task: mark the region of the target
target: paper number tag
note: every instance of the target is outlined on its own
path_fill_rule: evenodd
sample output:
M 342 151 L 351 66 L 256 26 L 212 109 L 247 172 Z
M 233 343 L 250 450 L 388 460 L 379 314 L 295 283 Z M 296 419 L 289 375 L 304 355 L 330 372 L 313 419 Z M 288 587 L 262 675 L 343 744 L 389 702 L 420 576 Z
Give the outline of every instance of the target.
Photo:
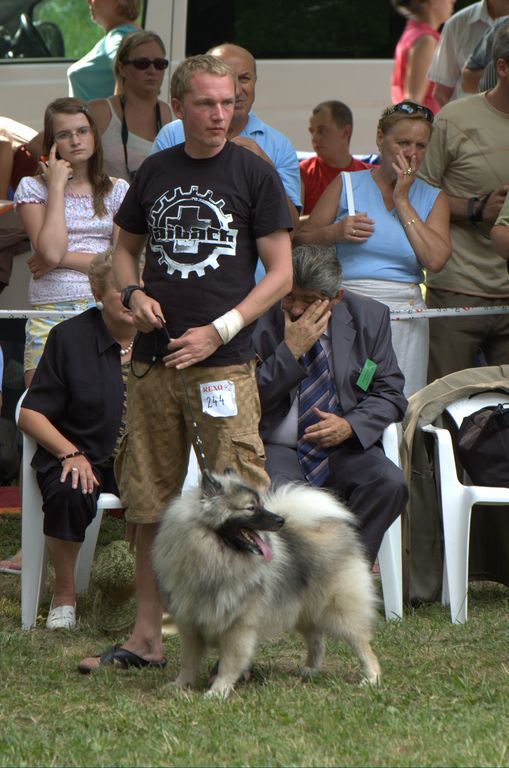
M 203 413 L 207 414 L 213 417 L 223 417 L 234 416 L 238 413 L 235 395 L 235 383 L 229 380 L 216 381 L 200 384 L 200 390 Z
M 371 383 L 377 367 L 377 365 L 375 362 L 368 358 L 365 362 L 356 383 L 357 386 L 364 391 L 366 391 Z

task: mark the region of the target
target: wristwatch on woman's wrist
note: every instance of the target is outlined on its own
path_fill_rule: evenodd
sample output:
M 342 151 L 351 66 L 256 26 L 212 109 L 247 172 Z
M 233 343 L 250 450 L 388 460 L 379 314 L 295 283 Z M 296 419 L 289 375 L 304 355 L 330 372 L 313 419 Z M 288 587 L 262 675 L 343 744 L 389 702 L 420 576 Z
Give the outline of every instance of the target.
M 121 303 L 125 308 L 130 309 L 130 302 L 132 294 L 136 291 L 139 290 L 144 292 L 144 289 L 140 285 L 134 284 L 136 285 L 129 285 L 123 288 L 121 292 Z

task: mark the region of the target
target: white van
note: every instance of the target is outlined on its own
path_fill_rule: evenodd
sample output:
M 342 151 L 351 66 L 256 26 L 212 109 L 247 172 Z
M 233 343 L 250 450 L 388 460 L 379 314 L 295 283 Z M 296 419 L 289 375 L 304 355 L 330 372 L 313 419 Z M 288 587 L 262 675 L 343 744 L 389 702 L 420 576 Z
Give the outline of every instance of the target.
M 402 26 L 402 20 L 390 8 L 389 0 L 312 0 L 144 0 L 141 21 L 144 28 L 156 31 L 163 39 L 173 66 L 187 55 L 202 52 L 214 44 L 227 40 L 244 46 L 254 54 L 258 63 L 258 79 L 255 108 L 257 114 L 289 137 L 297 149 L 310 150 L 307 126 L 311 109 L 322 100 L 339 99 L 351 106 L 355 121 L 352 150 L 359 153 L 373 152 L 376 122 L 381 111 L 390 101 L 389 87 L 394 45 Z M 71 60 L 78 58 L 91 48 L 103 32 L 89 20 L 86 0 L 0 0 L 0 113 L 37 129 L 41 128 L 44 109 L 52 99 L 67 94 L 66 72 Z M 168 96 L 168 82 L 166 78 L 163 96 Z
M 145 29 L 156 31 L 163 39 L 173 68 L 184 56 L 203 52 L 213 45 L 225 41 L 235 42 L 251 51 L 259 64 L 255 111 L 260 117 L 287 135 L 298 151 L 310 149 L 307 127 L 311 109 L 323 100 L 338 99 L 349 105 L 354 115 L 353 152 L 369 154 L 375 150 L 374 140 L 377 121 L 382 109 L 389 104 L 393 51 L 404 24 L 404 19 L 392 10 L 390 0 L 142 0 L 141 23 Z M 66 70 L 70 63 L 90 49 L 103 32 L 89 20 L 86 0 L 0 0 L 0 113 L 40 129 L 45 106 L 54 98 L 67 94 Z M 455 11 L 469 4 L 473 0 L 456 0 Z M 166 78 L 163 95 L 168 97 L 168 82 Z

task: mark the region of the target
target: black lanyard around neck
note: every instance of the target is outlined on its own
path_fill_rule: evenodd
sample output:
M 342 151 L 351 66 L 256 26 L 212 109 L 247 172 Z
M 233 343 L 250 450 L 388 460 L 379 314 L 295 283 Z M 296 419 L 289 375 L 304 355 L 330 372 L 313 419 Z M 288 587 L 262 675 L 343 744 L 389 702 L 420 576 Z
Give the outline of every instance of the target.
M 119 98 L 122 111 L 122 118 L 121 135 L 123 147 L 126 172 L 130 181 L 132 181 L 135 175 L 136 171 L 130 171 L 128 163 L 128 152 L 127 148 L 129 133 L 125 115 L 125 99 L 123 96 Z M 158 100 L 155 106 L 156 136 L 162 126 L 161 114 L 159 102 Z

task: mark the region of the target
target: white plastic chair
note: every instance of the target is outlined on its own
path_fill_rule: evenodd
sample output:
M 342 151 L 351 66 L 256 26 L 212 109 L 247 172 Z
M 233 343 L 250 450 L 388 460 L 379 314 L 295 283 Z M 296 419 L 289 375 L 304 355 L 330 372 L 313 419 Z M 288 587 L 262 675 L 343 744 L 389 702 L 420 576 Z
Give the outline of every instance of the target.
M 403 616 L 402 556 L 402 542 L 401 517 L 398 517 L 387 530 L 383 538 L 378 554 L 378 561 L 381 579 L 386 620 L 402 620 Z M 394 422 L 384 430 L 382 441 L 386 456 L 398 466 L 400 466 L 399 453 L 399 442 L 397 426 Z
M 37 446 L 35 439 L 23 434 L 22 473 L 22 533 L 21 537 L 23 562 L 21 573 L 21 621 L 23 629 L 29 629 L 36 625 L 37 613 L 44 586 L 47 567 L 47 554 L 43 529 L 42 499 L 35 472 L 30 465 Z M 80 550 L 76 565 L 76 590 L 78 594 L 86 591 L 89 585 L 93 559 L 104 510 L 122 508 L 122 503 L 116 495 L 109 493 L 101 493 L 98 499 L 96 516 L 86 530 L 85 539 Z M 184 488 L 198 483 L 198 466 L 193 449 L 190 455 L 188 470 Z M 18 421 L 20 408 L 26 391 L 18 402 L 16 409 L 16 422 Z
M 462 483 L 458 478 L 457 467 L 450 430 L 433 425 L 427 425 L 421 428 L 434 436 L 437 473 L 439 484 L 443 524 L 444 554 L 442 597 L 442 604 L 450 604 L 451 619 L 452 623 L 465 623 L 467 618 L 469 543 L 471 515 L 472 507 L 476 504 L 493 505 L 509 505 L 509 488 L 473 485 L 461 466 Z M 501 402 L 508 403 L 507 397 L 502 394 L 494 392 L 487 392 L 468 398 L 460 399 L 448 405 L 445 409 L 457 426 L 461 426 L 464 417 L 486 406 L 494 406 Z
M 22 531 L 21 535 L 22 555 L 21 586 L 21 622 L 23 630 L 35 627 L 38 609 L 44 586 L 47 567 L 47 553 L 43 528 L 42 499 L 35 472 L 30 465 L 37 446 L 36 441 L 23 433 L 22 474 Z M 98 499 L 96 516 L 86 530 L 85 539 L 80 550 L 76 565 L 76 591 L 81 594 L 88 588 L 95 549 L 104 509 L 122 509 L 122 503 L 116 495 L 109 493 L 101 493 Z M 18 421 L 21 405 L 26 393 L 24 393 L 18 402 L 16 409 L 16 421 Z

